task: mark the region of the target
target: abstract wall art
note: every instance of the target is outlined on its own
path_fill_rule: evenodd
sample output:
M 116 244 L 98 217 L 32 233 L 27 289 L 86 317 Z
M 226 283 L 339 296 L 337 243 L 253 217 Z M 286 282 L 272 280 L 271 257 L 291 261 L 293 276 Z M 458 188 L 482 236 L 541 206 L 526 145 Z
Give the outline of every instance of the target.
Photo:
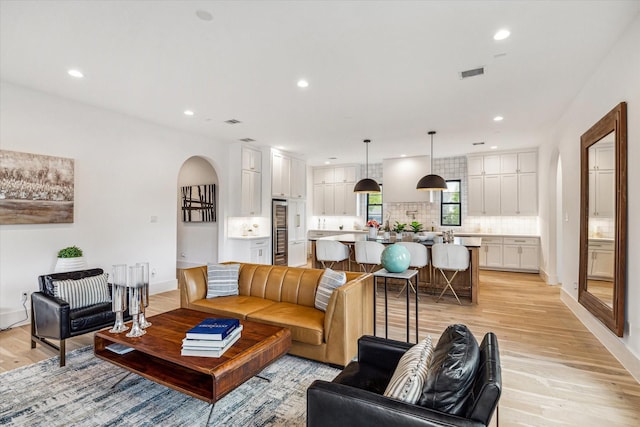
M 197 185 L 181 187 L 181 196 L 182 204 L 181 206 L 183 222 L 216 222 L 216 188 L 215 184 L 207 184 L 203 185 Z

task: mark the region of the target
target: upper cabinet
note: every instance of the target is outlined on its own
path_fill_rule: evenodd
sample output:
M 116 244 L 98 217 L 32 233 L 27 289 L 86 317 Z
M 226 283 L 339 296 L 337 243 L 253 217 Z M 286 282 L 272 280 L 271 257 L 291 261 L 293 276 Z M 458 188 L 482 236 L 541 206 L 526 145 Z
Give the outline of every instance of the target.
M 262 153 L 255 149 L 247 147 L 242 147 L 241 152 L 241 185 L 240 216 L 257 216 L 261 215 L 261 198 L 262 176 L 261 172 L 262 168 Z
M 318 167 L 313 169 L 313 208 L 312 213 L 317 216 L 330 215 L 344 215 L 355 216 L 357 212 L 357 198 L 353 190 L 357 180 L 358 165 L 343 165 L 332 167 Z
M 493 153 L 485 155 L 468 155 L 468 215 L 500 215 L 509 216 L 526 215 L 533 216 L 537 215 L 537 150 L 525 150 L 518 152 Z
M 278 152 L 273 151 L 272 154 L 272 173 L 271 177 L 272 189 L 272 196 L 278 198 L 285 198 L 306 199 L 306 161 Z

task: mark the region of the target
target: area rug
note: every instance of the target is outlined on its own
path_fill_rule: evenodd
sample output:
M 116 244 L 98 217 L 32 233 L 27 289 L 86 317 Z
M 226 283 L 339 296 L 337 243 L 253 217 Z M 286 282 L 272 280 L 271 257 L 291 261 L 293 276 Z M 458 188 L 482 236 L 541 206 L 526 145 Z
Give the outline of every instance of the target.
M 0 374 L 0 425 L 60 426 L 204 426 L 210 411 L 209 404 L 133 374 L 112 388 L 127 371 L 93 356 L 93 348 L 89 346 L 67 354 L 67 366 L 60 368 L 56 357 L 28 366 Z M 320 363 L 286 355 L 263 370 L 260 375 L 271 381 L 253 377 L 215 404 L 209 425 L 218 426 L 304 426 L 306 419 L 306 389 L 316 379 L 332 380 L 340 371 Z

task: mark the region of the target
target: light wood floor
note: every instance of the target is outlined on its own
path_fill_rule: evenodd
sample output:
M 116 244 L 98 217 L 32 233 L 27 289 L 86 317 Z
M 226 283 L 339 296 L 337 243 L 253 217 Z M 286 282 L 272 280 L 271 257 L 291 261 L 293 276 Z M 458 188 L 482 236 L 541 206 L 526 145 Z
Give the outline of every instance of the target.
M 560 300 L 560 288 L 546 286 L 537 275 L 499 272 L 482 271 L 478 305 L 458 306 L 453 297 L 436 304 L 433 296 L 420 293 L 420 338 L 430 334 L 437 339 L 444 328 L 453 323 L 463 323 L 469 326 L 479 341 L 488 330 L 496 333 L 499 341 L 502 366 L 503 390 L 500 402 L 500 425 L 507 426 L 640 426 L 640 385 L 578 320 Z M 54 356 L 53 352 L 40 346 L 33 350 L 29 349 L 29 326 L 22 326 L 0 334 L 0 371 L 6 371 Z M 390 338 L 405 339 L 405 296 L 397 300 L 395 292 L 389 292 Z M 152 315 L 180 306 L 178 290 L 152 296 L 149 310 Z M 69 340 L 67 347 L 69 351 L 92 343 L 92 333 Z M 382 316 L 383 312 L 382 298 L 378 298 L 378 335 L 384 335 Z

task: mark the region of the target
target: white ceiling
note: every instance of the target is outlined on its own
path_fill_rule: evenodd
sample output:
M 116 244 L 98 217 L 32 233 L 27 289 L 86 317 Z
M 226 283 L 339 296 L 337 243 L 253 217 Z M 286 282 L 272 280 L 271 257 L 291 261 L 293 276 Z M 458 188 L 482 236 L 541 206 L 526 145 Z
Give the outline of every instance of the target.
M 371 138 L 370 163 L 401 155 L 428 155 L 428 130 L 436 130 L 434 156 L 441 157 L 488 150 L 492 144 L 504 149 L 534 146 L 565 110 L 613 44 L 640 11 L 640 1 L 182 1 L 16 1 L 0 0 L 0 71 L 2 80 L 116 111 L 175 128 L 230 142 L 249 137 L 259 145 L 280 146 L 291 152 L 305 154 L 310 164 L 321 164 L 329 157 L 338 157 L 333 163 L 364 162 L 364 138 Z M 486 75 L 461 81 L 458 72 L 484 65 Z M 512 37 L 498 43 L 491 36 L 500 28 L 509 28 Z M 79 68 L 86 76 L 80 81 L 65 74 L 68 68 Z M 214 18 L 206 22 L 196 16 L 198 9 L 209 12 Z M 300 90 L 295 84 L 300 77 L 309 80 L 310 87 Z M 232 126 L 223 121 L 234 118 L 243 122 Z M 195 110 L 195 117 L 184 116 L 184 109 Z M 499 124 L 491 120 L 497 114 L 505 117 Z M 486 143 L 482 148 L 470 145 L 480 140 Z

